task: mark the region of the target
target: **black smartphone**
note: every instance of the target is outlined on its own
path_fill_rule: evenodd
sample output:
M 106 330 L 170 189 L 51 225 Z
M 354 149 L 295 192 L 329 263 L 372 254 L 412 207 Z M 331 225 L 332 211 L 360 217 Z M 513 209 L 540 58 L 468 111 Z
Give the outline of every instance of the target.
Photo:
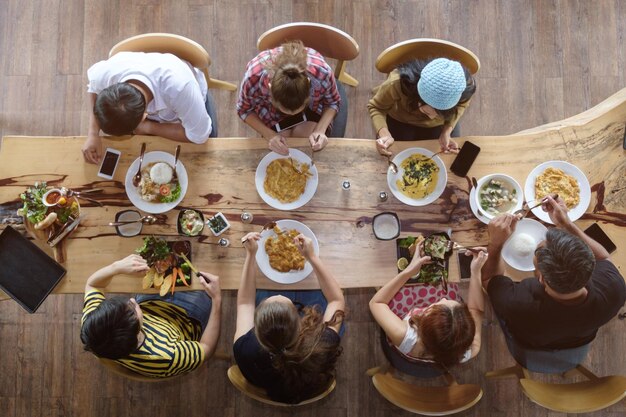
M 614 252 L 616 249 L 616 245 L 600 227 L 596 222 L 583 231 L 587 234 L 587 235 L 599 243 L 610 253 Z
M 457 254 L 459 267 L 460 271 L 460 279 L 469 279 L 471 276 L 471 263 L 474 257 L 470 255 L 466 255 L 466 252 L 460 252 L 460 250 Z
M 307 121 L 306 114 L 302 112 L 297 114 L 289 116 L 283 119 L 279 122 L 275 124 L 275 131 L 278 132 L 289 129 L 306 121 Z
M 465 177 L 474 162 L 480 151 L 480 147 L 468 141 L 466 141 L 462 146 L 460 151 L 453 162 L 450 167 L 451 172 L 461 177 Z
M 623 140 L 623 149 L 625 149 L 626 151 L 626 125 L 625 128 Z
M 120 158 L 121 152 L 118 150 L 110 148 L 107 148 L 98 173 L 97 176 L 107 179 L 113 179 L 114 174 L 115 172 Z

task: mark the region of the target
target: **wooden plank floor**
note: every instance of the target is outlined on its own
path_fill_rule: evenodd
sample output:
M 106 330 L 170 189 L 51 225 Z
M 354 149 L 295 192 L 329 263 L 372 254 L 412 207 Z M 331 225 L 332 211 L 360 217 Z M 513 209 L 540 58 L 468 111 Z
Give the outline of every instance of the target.
M 463 134 L 498 135 L 507 134 L 577 114 L 626 86 L 626 2 L 618 0 L 588 1 L 509 0 L 437 1 L 389 0 L 241 0 L 50 0 L 44 1 L 0 0 L 0 135 L 86 135 L 88 115 L 85 72 L 92 63 L 105 58 L 113 43 L 141 32 L 172 32 L 191 37 L 205 46 L 213 59 L 212 76 L 237 83 L 248 60 L 255 55 L 256 37 L 268 28 L 287 22 L 305 20 L 331 24 L 352 34 L 361 46 L 361 53 L 346 69 L 361 82 L 357 89 L 347 87 L 350 109 L 347 137 L 374 137 L 365 106 L 371 91 L 383 78 L 372 66 L 378 53 L 393 43 L 415 37 L 445 38 L 471 48 L 481 58 L 478 93 L 462 122 Z M 349 320 L 335 393 L 320 403 L 292 411 L 262 406 L 241 396 L 226 380 L 227 362 L 215 360 L 191 376 L 166 383 L 134 383 L 109 374 L 83 349 L 78 336 L 82 296 L 51 296 L 36 314 L 27 315 L 11 301 L 0 302 L 0 414 L 6 417 L 63 416 L 107 416 L 112 415 L 260 417 L 278 415 L 321 416 L 409 416 L 379 397 L 364 371 L 382 362 L 383 356 L 377 344 L 378 333 L 366 306 L 374 290 L 347 290 Z M 482 385 L 485 395 L 479 404 L 461 416 L 557 416 L 527 400 L 514 380 L 486 381 L 483 372 L 512 364 L 497 324 L 488 315 L 484 325 L 483 349 L 477 359 L 454 371 L 460 381 Z M 624 322 L 616 319 L 600 330 L 586 364 L 599 375 L 626 374 L 626 331 Z M 218 106 L 221 136 L 253 135 L 234 113 L 236 93 L 220 91 L 215 93 Z M 221 349 L 229 350 L 234 332 L 235 293 L 226 293 Z M 617 417 L 626 414 L 625 400 L 595 415 Z M 45 157 L 34 150 L 32 164 Z

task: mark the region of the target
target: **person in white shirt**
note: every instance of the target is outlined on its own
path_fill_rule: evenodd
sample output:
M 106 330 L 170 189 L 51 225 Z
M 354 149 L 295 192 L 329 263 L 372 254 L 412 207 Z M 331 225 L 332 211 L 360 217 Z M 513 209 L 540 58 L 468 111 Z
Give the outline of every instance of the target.
M 186 62 L 171 54 L 134 52 L 120 52 L 108 59 L 94 64 L 88 71 L 88 91 L 93 109 L 90 115 L 88 137 L 82 149 L 85 161 L 98 164 L 102 155 L 102 142 L 99 134 L 101 129 L 104 133 L 117 136 L 129 134 L 154 135 L 181 142 L 203 143 L 217 134 L 214 124 L 214 108 L 203 73 Z

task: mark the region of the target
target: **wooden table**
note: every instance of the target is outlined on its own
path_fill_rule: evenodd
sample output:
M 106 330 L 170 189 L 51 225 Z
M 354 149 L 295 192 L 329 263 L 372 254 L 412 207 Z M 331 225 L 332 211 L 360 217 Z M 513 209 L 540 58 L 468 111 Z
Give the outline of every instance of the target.
M 232 243 L 227 249 L 217 246 L 217 240 L 206 228 L 202 237 L 192 238 L 194 263 L 202 269 L 220 275 L 223 289 L 237 289 L 245 254 L 238 239 L 247 232 L 258 230 L 269 220 L 292 219 L 304 222 L 315 232 L 320 244 L 320 254 L 344 288 L 381 286 L 396 274 L 396 241 L 379 241 L 374 238 L 371 223 L 373 215 L 385 211 L 396 212 L 401 220 L 403 236 L 420 232 L 453 230 L 453 240 L 470 245 L 488 242 L 487 227 L 472 215 L 468 200 L 470 180 L 449 174 L 447 188 L 435 203 L 422 207 L 411 207 L 398 202 L 391 194 L 387 202 L 378 202 L 378 192 L 388 189 L 386 181 L 387 162 L 377 154 L 372 139 L 332 139 L 325 150 L 316 155 L 316 165 L 319 171 L 319 184 L 316 194 L 308 204 L 294 211 L 280 211 L 266 205 L 256 192 L 254 179 L 256 167 L 268 150 L 265 141 L 258 139 L 229 138 L 211 140 L 205 145 L 182 144 L 181 160 L 189 173 L 189 188 L 181 206 L 196 208 L 208 215 L 221 211 L 233 226 L 225 235 Z M 67 241 L 67 275 L 54 292 L 61 293 L 81 293 L 88 276 L 98 268 L 131 253 L 141 245 L 141 237 L 120 238 L 108 224 L 119 210 L 133 208 L 124 191 L 124 178 L 129 165 L 138 155 L 141 141 L 148 141 L 148 150 L 174 151 L 176 143 L 156 137 L 138 137 L 117 141 L 105 140 L 105 144 L 123 152 L 114 180 L 106 181 L 96 176 L 97 167 L 83 162 L 80 150 L 85 137 L 4 137 L 0 154 L 0 215 L 6 220 L 18 207 L 19 193 L 39 179 L 74 189 L 104 188 L 103 192 L 95 196 L 106 205 L 102 208 L 83 202 L 84 220 Z M 622 272 L 626 262 L 624 244 L 626 240 L 626 174 L 622 144 L 626 114 L 626 88 L 594 108 L 575 117 L 509 136 L 464 138 L 483 148 L 469 174 L 476 177 L 497 172 L 510 175 L 523 185 L 527 175 L 537 165 L 548 160 L 564 160 L 575 164 L 586 174 L 592 186 L 592 201 L 586 214 L 576 223 L 583 228 L 597 220 L 619 248 L 611 257 Z M 177 209 L 158 216 L 157 224 L 144 227 L 143 232 L 179 240 L 176 230 Z M 141 280 L 118 276 L 110 285 L 111 292 L 141 292 Z M 416 146 L 437 150 L 437 141 L 395 142 L 394 151 Z M 284 288 L 264 277 L 259 271 L 257 278 L 258 288 Z M 317 281 L 311 276 L 290 288 L 304 289 L 317 288 Z M 450 280 L 458 280 L 457 257 L 451 257 Z M 242 224 L 240 216 L 244 209 L 254 214 L 253 224 Z M 306 139 L 290 139 L 291 146 L 304 150 L 309 148 Z M 341 182 L 348 178 L 352 187 L 347 191 L 342 189 Z M 442 155 L 444 162 L 449 168 L 454 155 Z M 512 271 L 516 279 L 530 274 Z

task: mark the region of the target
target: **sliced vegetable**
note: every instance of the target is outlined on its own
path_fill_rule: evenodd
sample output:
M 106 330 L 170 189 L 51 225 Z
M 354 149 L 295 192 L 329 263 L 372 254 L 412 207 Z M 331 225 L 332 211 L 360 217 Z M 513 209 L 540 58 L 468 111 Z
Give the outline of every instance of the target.
M 182 281 L 183 285 L 188 286 L 190 285 L 186 278 L 184 273 L 183 272 L 182 268 L 179 268 L 178 270 L 179 276 Z
M 193 272 L 197 274 L 199 273 L 199 271 L 191 262 L 184 253 L 180 252 L 182 253 L 177 254 L 183 258 L 183 259 L 188 265 Z
M 162 284 L 160 288 L 160 294 L 161 296 L 165 296 L 170 289 L 172 285 L 172 276 L 171 274 L 164 278 L 164 279 Z
M 164 184 L 159 187 L 159 192 L 161 196 L 169 196 L 171 193 L 171 189 L 169 185 L 168 184 Z
M 142 281 L 142 289 L 147 289 L 152 287 L 154 283 L 154 280 L 156 272 L 154 269 L 149 269 Z

